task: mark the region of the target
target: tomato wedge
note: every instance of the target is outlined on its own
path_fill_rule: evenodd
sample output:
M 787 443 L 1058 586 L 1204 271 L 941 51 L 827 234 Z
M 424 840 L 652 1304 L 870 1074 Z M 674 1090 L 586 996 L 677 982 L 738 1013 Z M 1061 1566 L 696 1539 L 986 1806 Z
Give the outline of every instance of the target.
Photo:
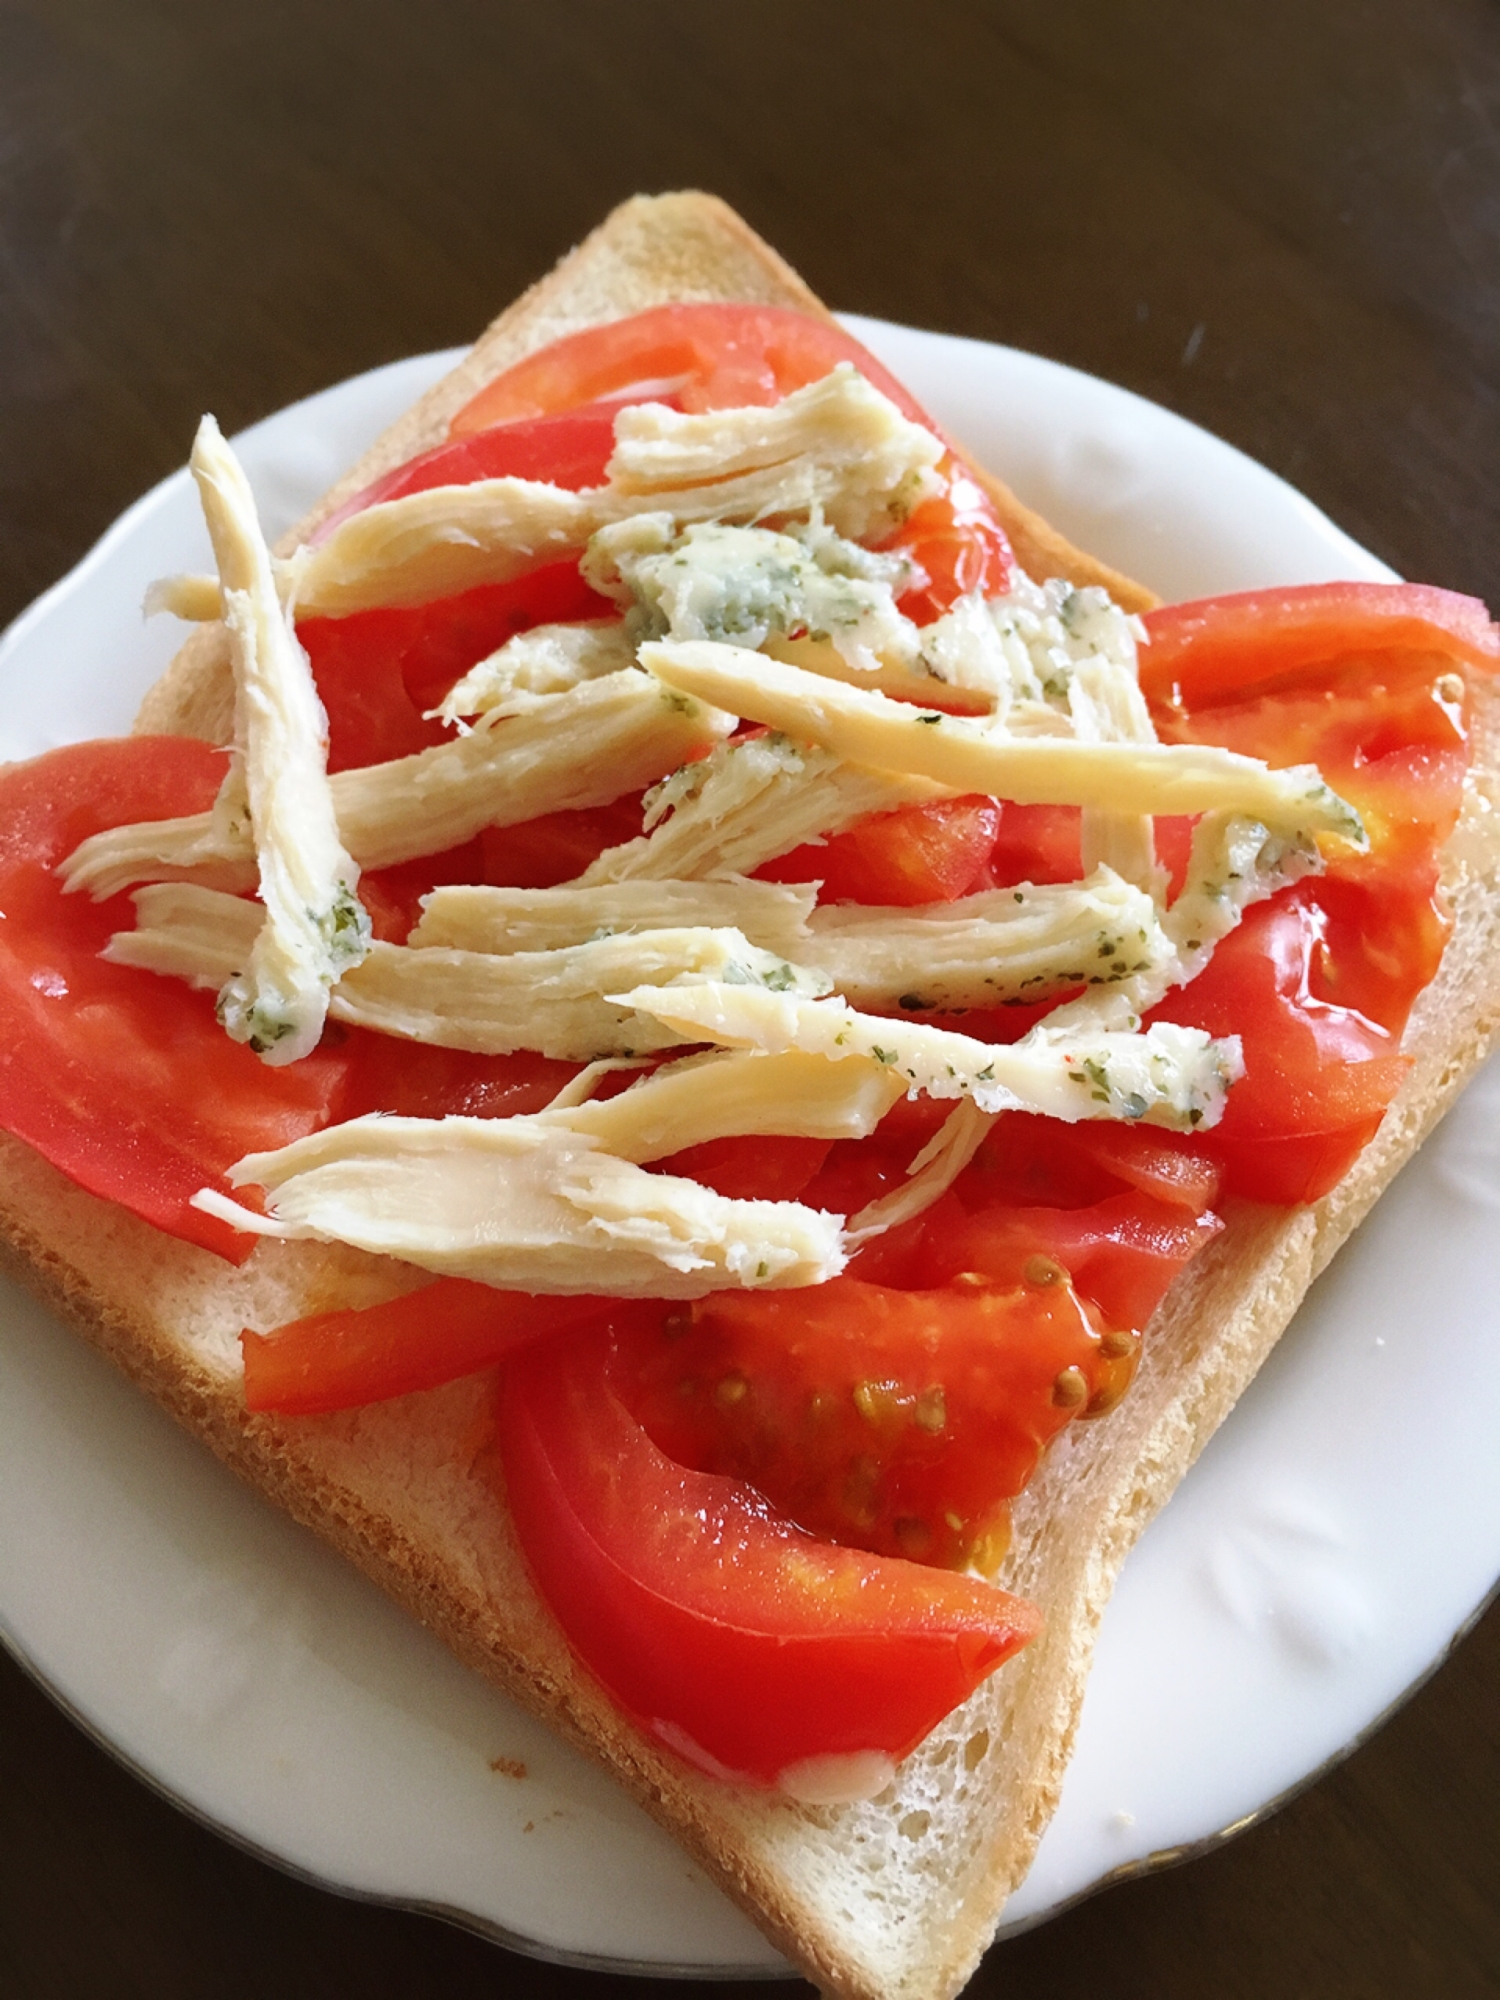
M 74 1181 L 177 1237 L 241 1263 L 254 1240 L 191 1206 L 191 1197 L 205 1185 L 229 1192 L 223 1173 L 246 1152 L 287 1144 L 325 1124 L 339 1104 L 348 1066 L 345 1056 L 323 1048 L 296 1065 L 271 1070 L 217 1026 L 211 996 L 107 962 L 99 956 L 114 932 L 134 926 L 134 909 L 126 894 L 95 905 L 84 894 L 65 896 L 54 871 L 82 839 L 106 827 L 208 808 L 226 769 L 223 755 L 190 738 L 133 738 L 76 744 L 0 773 L 0 1127 L 27 1142 Z
M 888 1760 L 899 1760 L 1040 1627 L 1034 1607 L 976 1580 L 822 1544 L 790 1525 L 744 1484 L 678 1467 L 653 1444 L 613 1387 L 609 1338 L 594 1330 L 519 1352 L 503 1371 L 496 1424 L 509 1508 L 532 1577 L 580 1661 L 648 1734 L 713 1772 L 797 1790 L 836 1776 L 826 1760 L 861 1759 L 866 1790 L 880 1788 Z

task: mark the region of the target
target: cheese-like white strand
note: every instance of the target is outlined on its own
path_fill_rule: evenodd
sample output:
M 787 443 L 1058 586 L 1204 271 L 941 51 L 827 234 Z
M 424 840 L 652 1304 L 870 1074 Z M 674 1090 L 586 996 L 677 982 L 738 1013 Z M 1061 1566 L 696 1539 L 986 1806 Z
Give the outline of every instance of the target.
M 910 1091 L 942 1098 L 971 1097 L 983 1111 L 1027 1110 L 1073 1122 L 1094 1117 L 1147 1122 L 1185 1130 L 1208 1128 L 1222 1115 L 1227 1088 L 1243 1072 L 1238 1038 L 1215 1041 L 1201 1031 L 1157 1023 L 1143 1033 L 1093 1029 L 1081 1023 L 1066 1039 L 1045 1039 L 1037 1029 L 1015 1046 L 995 1046 L 924 1024 L 865 1015 L 836 1000 L 814 1000 L 726 985 L 683 986 L 609 995 L 616 1003 L 656 1015 L 688 1037 L 773 1054 L 796 1048 L 836 1061 L 852 1055 L 880 1062 L 905 1080 Z
M 281 568 L 283 588 L 303 616 L 340 616 L 379 606 L 414 605 L 457 594 L 479 585 L 500 583 L 547 562 L 563 560 L 579 551 L 608 514 L 601 509 L 598 492 L 576 493 L 545 482 L 503 476 L 458 486 L 440 486 L 369 506 L 343 519 L 319 543 L 299 549 Z
M 769 409 L 729 410 L 687 419 L 661 406 L 641 405 L 620 414 L 609 485 L 576 493 L 542 482 L 507 477 L 433 488 L 365 508 L 339 522 L 323 540 L 296 553 L 282 568 L 283 589 L 303 615 L 343 616 L 360 609 L 422 603 L 511 577 L 582 549 L 597 529 L 634 514 L 667 509 L 679 521 L 750 520 L 823 508 L 834 527 L 852 537 L 889 532 L 930 489 L 941 445 L 847 367 Z
M 1206 815 L 1196 830 L 1187 881 L 1161 923 L 1169 948 L 1148 967 L 1112 987 L 1101 987 L 1055 1010 L 1034 1033 L 1066 1049 L 1079 1033 L 1134 1032 L 1141 1015 L 1204 968 L 1217 942 L 1239 925 L 1244 909 L 1323 865 L 1312 838 L 1274 838 L 1261 824 L 1230 814 Z M 910 1218 L 941 1197 L 995 1120 L 983 1112 L 976 1123 L 960 1131 L 955 1113 L 928 1149 L 934 1158 L 913 1163 L 911 1180 L 851 1220 L 849 1241 L 858 1243 Z
M 852 764 L 932 779 L 959 793 L 985 793 L 1023 804 L 1060 803 L 1131 813 L 1181 814 L 1223 809 L 1251 813 L 1272 824 L 1306 826 L 1365 844 L 1360 818 L 1309 765 L 1276 771 L 1257 760 L 1211 746 L 1080 742 L 1073 739 L 1016 739 L 968 718 L 921 712 L 882 695 L 813 676 L 740 648 L 704 642 L 678 645 L 648 643 L 639 650 L 640 663 L 669 686 L 823 747 Z
M 1184 888 L 1162 920 L 1170 950 L 1145 970 L 1109 988 L 1101 988 L 1061 1006 L 1040 1025 L 1039 1033 L 1066 1038 L 1076 1028 L 1128 1028 L 1174 989 L 1190 982 L 1207 965 L 1216 944 L 1238 926 L 1245 910 L 1290 883 L 1321 871 L 1322 860 L 1311 832 L 1273 834 L 1259 821 L 1233 813 L 1205 814 L 1195 831 Z
M 779 1055 L 712 1055 L 686 1058 L 657 1070 L 653 1076 L 611 1099 L 535 1114 L 588 1136 L 614 1155 L 641 1163 L 668 1156 L 715 1137 L 791 1135 L 832 1140 L 864 1139 L 904 1093 L 904 1081 L 873 1061 L 834 1066 L 819 1056 L 792 1049 Z
M 194 1198 L 197 1206 L 251 1233 L 345 1243 L 442 1274 L 532 1293 L 691 1298 L 728 1287 L 780 1288 L 821 1283 L 844 1269 L 840 1219 L 796 1204 L 731 1200 L 686 1179 L 651 1173 L 599 1150 L 583 1138 L 513 1119 L 462 1121 L 478 1128 L 461 1148 L 440 1126 L 413 1134 L 409 1120 L 380 1120 L 365 1151 L 354 1152 L 354 1127 L 337 1128 L 349 1136 L 349 1154 L 293 1175 L 279 1185 L 263 1218 L 206 1189 Z M 243 1179 L 258 1178 L 249 1161 Z
M 853 540 L 891 526 L 930 489 L 932 473 L 944 451 L 935 435 L 908 419 L 848 363 L 841 363 L 827 376 L 768 406 L 687 415 L 653 403 L 626 408 L 615 421 L 616 449 L 607 469 L 612 486 L 624 493 L 656 494 L 706 481 L 724 482 L 802 461 L 843 473 L 843 486 L 824 506 L 830 523 Z M 715 510 L 714 519 L 735 519 L 735 509 Z M 892 498 L 900 504 L 893 517 Z
M 826 974 L 834 988 L 856 1007 L 902 1007 L 910 1011 L 981 1007 L 1044 999 L 1076 985 L 1103 986 L 1146 974 L 1170 955 L 1172 948 L 1151 897 L 1105 868 L 1078 884 L 1036 885 L 984 892 L 949 903 L 913 909 L 835 905 L 818 908 L 808 922 L 809 937 L 788 954 Z
M 736 929 L 697 927 L 646 931 L 591 940 L 560 949 L 496 954 L 440 947 L 418 951 L 378 941 L 334 989 L 329 1010 L 341 1021 L 396 1037 L 490 1055 L 528 1049 L 557 1060 L 589 1062 L 601 1056 L 634 1055 L 675 1045 L 684 1039 L 657 1019 L 613 1006 L 600 997 L 605 989 L 627 983 L 657 984 L 675 979 L 770 982 L 775 989 L 823 994 L 829 983 L 753 946 Z M 264 915 L 257 905 L 190 884 L 166 884 L 136 892 L 137 929 L 114 934 L 104 954 L 109 960 L 217 989 L 252 958 Z
M 619 620 L 540 625 L 512 638 L 469 670 L 430 715 L 452 724 L 471 716 L 517 712 L 538 697 L 565 692 L 579 684 L 633 665 L 635 650 Z
M 442 885 L 423 898 L 423 915 L 406 940 L 412 948 L 443 946 L 482 952 L 541 951 L 576 944 L 604 935 L 697 925 L 737 928 L 763 949 L 793 960 L 805 955 L 809 944 L 808 921 L 817 895 L 813 884 L 787 885 L 731 878 L 705 881 L 633 880 L 591 888 L 570 884 L 548 889 L 522 889 L 472 885 Z
M 401 759 L 337 773 L 329 781 L 343 841 L 363 868 L 379 868 L 459 845 L 486 827 L 518 824 L 551 811 L 603 805 L 707 750 L 731 730 L 734 719 L 670 692 L 666 699 L 650 678 L 631 669 L 544 699 L 527 713 Z M 198 879 L 229 890 L 255 886 L 248 837 L 228 838 L 217 830 L 209 813 L 110 829 L 83 842 L 61 867 L 64 886 L 103 898 L 144 879 Z
M 845 1242 L 851 1250 L 924 1212 L 950 1187 L 977 1152 L 995 1121 L 995 1114 L 984 1113 L 972 1100 L 962 1100 L 940 1129 L 909 1165 L 907 1180 L 850 1217 L 845 1230 Z
M 190 460 L 219 570 L 235 680 L 235 726 L 239 763 L 230 781 L 237 796 L 243 785 L 265 916 L 248 958 L 219 993 L 218 1012 L 226 1031 L 275 1066 L 310 1054 L 321 1036 L 332 982 L 361 961 L 370 940 L 370 922 L 354 893 L 359 871 L 341 843 L 326 768 L 326 721 L 307 660 L 281 602 L 247 479 L 212 417 L 202 419 Z
M 784 736 L 772 735 L 726 743 L 709 757 L 674 774 L 654 795 L 656 806 L 670 806 L 670 818 L 653 826 L 648 799 L 648 834 L 604 852 L 577 880 L 584 886 L 638 879 L 686 879 L 743 874 L 810 841 L 840 832 L 872 813 L 950 795 L 946 787 L 844 763 L 833 752 L 796 745 Z
M 1082 882 L 987 891 L 949 903 L 916 908 L 830 905 L 814 909 L 814 887 L 731 880 L 675 881 L 632 880 L 594 887 L 518 890 L 465 885 L 438 887 L 424 899 L 424 914 L 407 941 L 414 948 L 442 945 L 473 951 L 537 951 L 577 943 L 600 934 L 688 924 L 735 927 L 762 949 L 822 973 L 856 1007 L 967 1008 L 1038 999 L 1075 985 L 1111 984 L 1147 973 L 1174 950 L 1151 898 L 1105 869 Z
M 259 1216 L 205 1189 L 197 1205 L 255 1233 L 343 1241 L 450 1275 L 532 1292 L 692 1298 L 727 1286 L 782 1287 L 820 1283 L 844 1267 L 839 1218 L 792 1203 L 732 1201 L 685 1179 L 645 1173 L 639 1163 L 732 1132 L 790 1132 L 829 1138 L 866 1136 L 901 1088 L 872 1064 L 831 1064 L 795 1053 L 791 1058 L 719 1058 L 673 1066 L 607 1103 L 502 1120 L 366 1118 L 333 1127 L 273 1153 L 248 1156 L 231 1171 L 234 1184 L 258 1183 L 270 1190 L 269 1215 Z
M 341 827 L 347 824 L 350 846 L 377 868 L 456 846 L 486 828 L 516 825 L 546 813 L 604 804 L 647 785 L 661 772 L 712 748 L 732 727 L 732 719 L 689 698 L 686 706 L 655 706 L 641 698 L 642 674 L 629 668 L 540 701 L 532 710 L 396 762 L 340 773 L 334 782 Z
M 148 587 L 143 602 L 143 615 L 147 618 L 167 612 L 187 622 L 210 622 L 223 616 L 223 594 L 217 577 L 199 574 L 175 574 L 152 582 Z

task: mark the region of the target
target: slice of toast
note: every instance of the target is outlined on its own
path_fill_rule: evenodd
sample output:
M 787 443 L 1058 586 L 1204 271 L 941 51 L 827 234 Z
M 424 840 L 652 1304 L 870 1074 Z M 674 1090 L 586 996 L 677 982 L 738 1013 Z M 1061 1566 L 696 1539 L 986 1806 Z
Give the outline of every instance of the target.
M 1500 1005 L 1500 816 L 1487 810 L 1489 774 L 1500 772 L 1500 704 L 1488 688 L 1478 696 L 1473 793 L 1447 859 L 1455 928 L 1437 980 L 1418 1005 L 1407 1041 L 1415 1067 L 1376 1138 L 1332 1196 L 1297 1212 L 1240 1207 L 1222 1236 L 1185 1271 L 1152 1325 L 1136 1384 L 1109 1422 L 1066 1433 L 1017 1507 L 1014 1551 L 1001 1581 L 1043 1606 L 1046 1633 L 937 1729 L 875 1802 L 816 1809 L 718 1784 L 638 1736 L 576 1664 L 529 1584 L 485 1464 L 486 1377 L 329 1419 L 251 1418 L 242 1407 L 238 1334 L 342 1303 L 367 1303 L 409 1284 L 410 1275 L 346 1249 L 265 1241 L 239 1271 L 82 1192 L 20 1143 L 0 1135 L 0 1254 L 12 1269 L 253 1484 L 331 1541 L 482 1672 L 604 1762 L 818 1985 L 846 1995 L 928 2000 L 955 1992 L 972 1970 L 1056 1803 L 1098 1621 L 1124 1555 L 1254 1374 L 1313 1279 L 1445 1109 L 1487 1049 Z M 721 203 L 692 194 L 630 202 L 487 331 L 469 357 L 411 410 L 325 499 L 313 520 L 390 467 L 439 440 L 449 418 L 486 378 L 557 335 L 673 299 L 779 302 L 824 313 L 802 282 Z M 143 705 L 139 727 L 223 739 L 229 734 L 229 686 L 221 634 L 208 627 L 196 633 Z M 1105 584 L 1135 609 L 1150 595 L 1080 554 L 986 477 L 1026 568 Z

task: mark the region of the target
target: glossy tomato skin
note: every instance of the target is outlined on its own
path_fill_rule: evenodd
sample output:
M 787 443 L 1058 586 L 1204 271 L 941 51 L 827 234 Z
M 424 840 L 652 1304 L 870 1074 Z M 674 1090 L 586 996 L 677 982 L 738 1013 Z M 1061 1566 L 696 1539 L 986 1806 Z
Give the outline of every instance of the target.
M 977 592 L 987 599 L 1002 594 L 1008 586 L 1015 559 L 987 495 L 949 453 L 938 469 L 944 483 L 944 492 L 918 505 L 885 547 L 908 555 L 926 575 L 927 582 L 902 595 L 897 607 L 918 626 L 926 626 L 952 608 L 961 596 Z
M 1327 931 L 1327 918 L 1311 884 L 1283 894 L 1248 914 L 1238 931 L 1218 947 L 1208 967 L 1193 983 L 1159 1007 L 1152 1017 L 1240 1036 L 1246 1073 L 1231 1093 L 1223 1120 L 1201 1143 L 1224 1168 L 1226 1191 L 1257 1200 L 1287 1204 L 1317 1200 L 1337 1184 L 1372 1135 L 1410 1066 L 1394 1036 L 1357 1010 L 1321 1001 L 1313 993 L 1312 964 Z
M 708 1770 L 766 1785 L 796 1781 L 809 1760 L 868 1756 L 899 1760 L 1038 1628 L 1034 1608 L 974 1580 L 830 1546 L 799 1532 L 743 1483 L 686 1470 L 659 1452 L 616 1392 L 609 1337 L 594 1330 L 520 1352 L 504 1371 L 496 1418 L 506 1499 L 532 1577 L 580 1661 L 645 1732 Z
M 207 809 L 225 773 L 223 755 L 192 739 L 135 737 L 69 746 L 0 774 L 0 1126 L 29 1143 L 75 1182 L 171 1234 L 240 1262 L 254 1241 L 191 1206 L 191 1197 L 206 1185 L 229 1193 L 224 1171 L 246 1152 L 281 1146 L 322 1126 L 340 1108 L 348 1064 L 337 1052 L 321 1050 L 294 1066 L 272 1070 L 224 1034 L 214 1017 L 212 996 L 105 961 L 99 955 L 113 933 L 135 925 L 128 894 L 95 905 L 84 895 L 65 896 L 54 870 L 86 836 L 112 825 Z

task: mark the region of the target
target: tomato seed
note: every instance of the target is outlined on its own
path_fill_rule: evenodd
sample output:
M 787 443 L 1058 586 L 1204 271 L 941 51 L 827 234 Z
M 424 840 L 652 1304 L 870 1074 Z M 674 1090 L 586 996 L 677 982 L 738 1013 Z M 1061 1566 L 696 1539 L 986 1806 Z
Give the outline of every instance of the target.
M 1069 1366 L 1061 1371 L 1055 1379 L 1052 1392 L 1052 1401 L 1058 1408 L 1075 1409 L 1087 1402 L 1090 1392 L 1087 1380 L 1081 1369 L 1076 1366 Z

